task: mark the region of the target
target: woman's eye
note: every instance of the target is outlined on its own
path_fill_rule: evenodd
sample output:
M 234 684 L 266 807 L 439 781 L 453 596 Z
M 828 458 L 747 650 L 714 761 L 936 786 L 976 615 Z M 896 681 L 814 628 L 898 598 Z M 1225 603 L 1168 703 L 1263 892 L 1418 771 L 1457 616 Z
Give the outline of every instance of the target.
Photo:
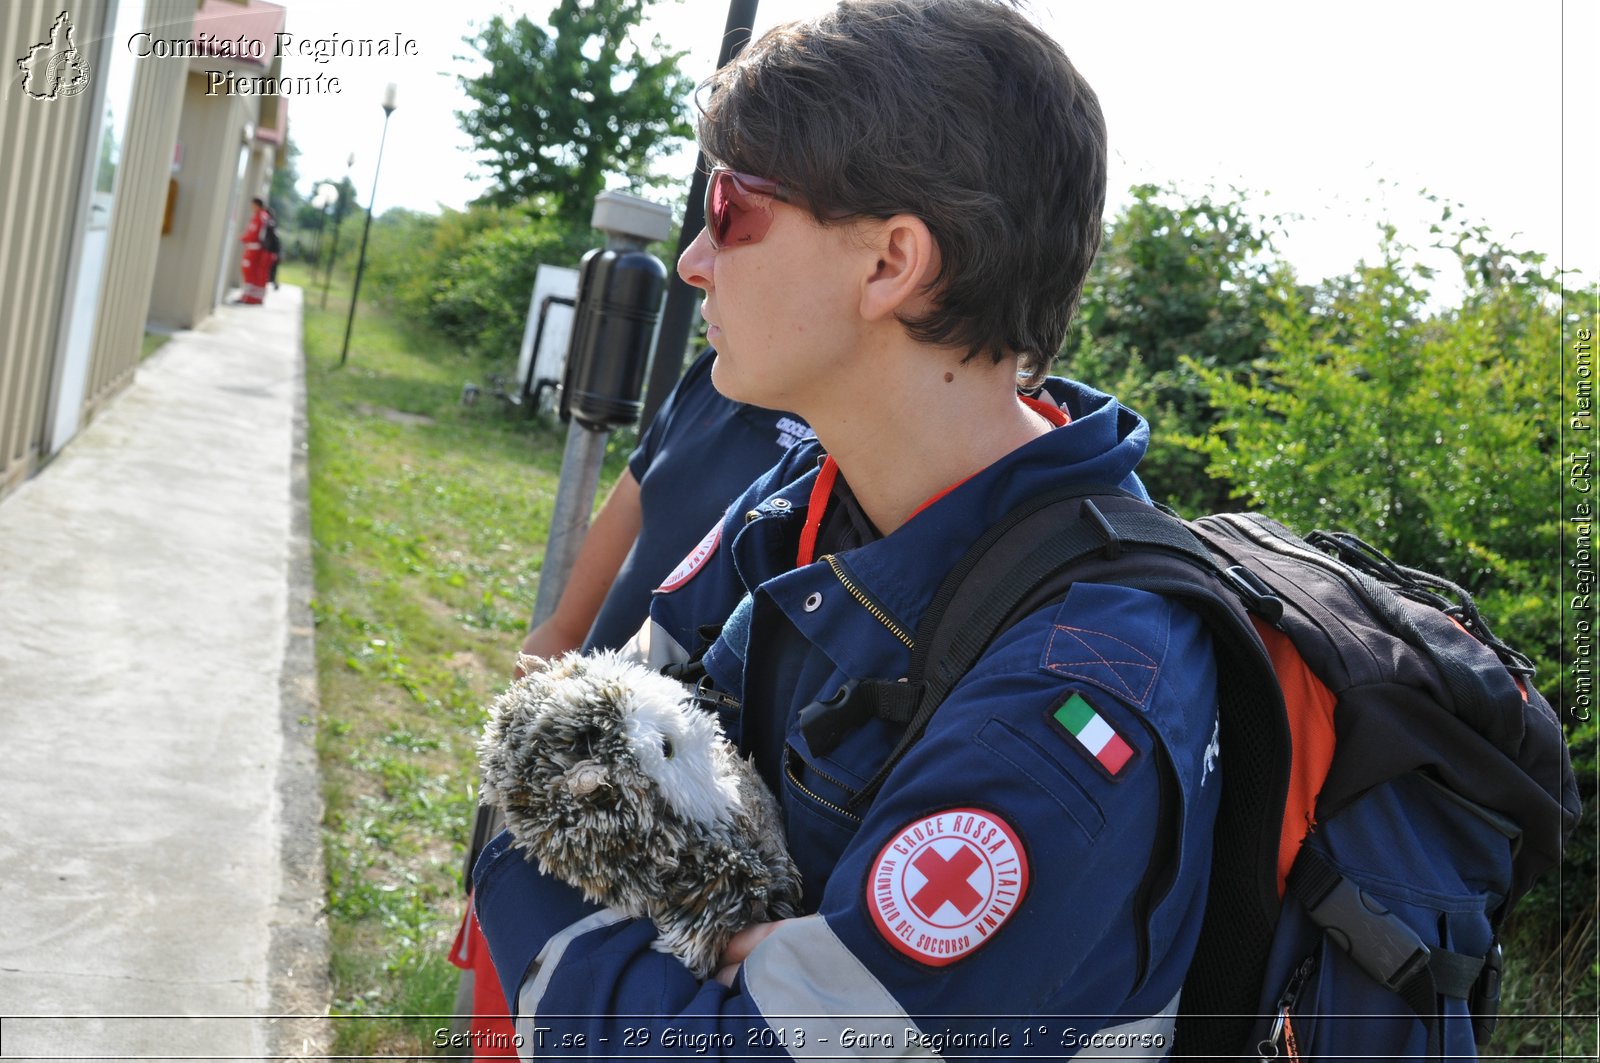
M 661 739 L 661 749 L 663 757 L 670 760 L 674 755 L 674 745 L 669 737 L 663 736 Z

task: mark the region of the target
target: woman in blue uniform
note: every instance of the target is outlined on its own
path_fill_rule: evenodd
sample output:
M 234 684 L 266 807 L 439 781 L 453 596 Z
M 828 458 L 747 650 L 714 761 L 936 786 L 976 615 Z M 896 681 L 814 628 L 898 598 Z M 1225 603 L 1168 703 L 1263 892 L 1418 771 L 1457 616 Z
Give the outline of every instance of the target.
M 1149 593 L 1085 583 L 1007 630 L 959 683 L 868 804 L 851 803 L 895 749 L 899 727 L 873 718 L 822 749 L 809 744 L 797 716 L 850 680 L 904 677 L 917 624 L 942 576 L 1003 514 L 1040 492 L 1113 483 L 1135 489 L 1148 426 L 1109 397 L 1077 384 L 1055 384 L 1033 399 L 1018 397 L 1017 379 L 1041 379 L 1060 343 L 1099 240 L 1105 189 L 1105 134 L 1097 99 L 1056 43 L 1009 5 L 991 0 L 847 0 L 831 13 L 773 30 L 712 79 L 698 133 L 712 171 L 704 231 L 678 262 L 679 275 L 704 291 L 715 386 L 733 400 L 796 411 L 817 434 L 745 493 L 661 585 L 635 650 L 663 669 L 695 664 L 729 707 L 723 721 L 778 796 L 803 883 L 805 916 L 746 929 L 726 951 L 724 971 L 703 982 L 651 946 L 654 927 L 595 906 L 537 872 L 501 835 L 476 865 L 477 908 L 528 1054 L 883 1057 L 952 1054 L 1162 1056 L 1170 1047 L 1178 994 L 1200 925 L 1219 779 L 1206 752 L 1216 720 L 1215 666 L 1209 639 L 1192 613 Z

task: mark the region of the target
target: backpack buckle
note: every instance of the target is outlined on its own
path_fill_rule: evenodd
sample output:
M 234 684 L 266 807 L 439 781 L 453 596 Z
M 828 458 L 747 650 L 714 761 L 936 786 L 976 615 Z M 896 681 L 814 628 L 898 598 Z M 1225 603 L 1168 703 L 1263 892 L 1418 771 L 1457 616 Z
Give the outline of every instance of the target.
M 1497 940 L 1485 957 L 1484 967 L 1475 981 L 1468 999 L 1476 1043 L 1481 1048 L 1486 1047 L 1497 1026 L 1501 1000 L 1501 986 L 1503 974 L 1503 948 Z
M 1091 499 L 1085 499 L 1080 508 L 1080 516 L 1088 520 L 1094 527 L 1102 539 L 1101 556 L 1110 561 L 1114 561 L 1121 557 L 1124 551 L 1123 541 L 1108 519 Z
M 1384 987 L 1396 993 L 1414 976 L 1427 968 L 1432 953 L 1413 930 L 1384 906 L 1346 877 L 1340 876 L 1336 884 L 1312 907 L 1308 907 L 1307 914 L 1365 972 Z
M 872 717 L 871 709 L 864 699 L 855 697 L 861 681 L 848 678 L 831 697 L 811 702 L 799 711 L 798 722 L 811 753 L 816 756 L 825 756 L 838 746 L 847 735 Z
M 1228 583 L 1240 596 L 1249 610 L 1261 616 L 1275 626 L 1282 618 L 1284 611 L 1284 603 L 1263 580 L 1252 571 L 1242 566 L 1234 565 L 1225 569 L 1223 574 Z

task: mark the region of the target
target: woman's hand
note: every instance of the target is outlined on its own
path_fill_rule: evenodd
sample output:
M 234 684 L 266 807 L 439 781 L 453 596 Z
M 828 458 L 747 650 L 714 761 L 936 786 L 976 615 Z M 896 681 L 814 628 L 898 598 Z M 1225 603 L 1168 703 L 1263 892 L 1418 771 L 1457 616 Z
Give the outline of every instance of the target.
M 731 988 L 739 967 L 756 946 L 787 920 L 774 922 L 756 923 L 737 933 L 729 942 L 721 958 L 723 965 L 714 976 L 715 980 Z

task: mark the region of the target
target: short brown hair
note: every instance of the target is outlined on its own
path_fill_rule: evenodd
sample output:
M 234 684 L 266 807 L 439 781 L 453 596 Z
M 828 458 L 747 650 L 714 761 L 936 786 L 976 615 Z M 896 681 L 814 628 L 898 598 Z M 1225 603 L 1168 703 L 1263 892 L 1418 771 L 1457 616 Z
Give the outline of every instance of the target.
M 780 181 L 802 193 L 819 219 L 913 213 L 927 224 L 942 252 L 935 307 L 922 318 L 900 320 L 918 341 L 967 349 L 966 358 L 1018 352 L 1021 372 L 1031 378 L 1043 375 L 1061 343 L 1101 237 L 1106 178 L 1106 139 L 1098 99 L 1055 42 L 1013 7 L 998 0 L 842 0 L 833 12 L 772 29 L 703 85 L 699 140 L 705 154 L 735 169 Z

